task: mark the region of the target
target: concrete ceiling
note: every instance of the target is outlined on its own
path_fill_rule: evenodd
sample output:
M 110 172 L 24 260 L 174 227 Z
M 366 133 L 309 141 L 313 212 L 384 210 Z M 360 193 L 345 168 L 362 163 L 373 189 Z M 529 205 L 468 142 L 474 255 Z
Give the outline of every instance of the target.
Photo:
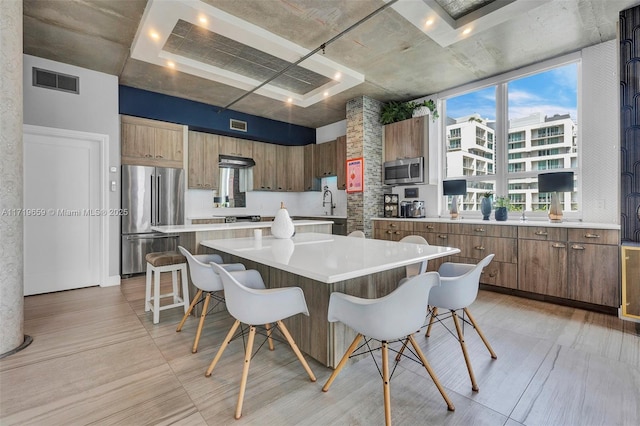
M 250 94 L 231 106 L 232 110 L 315 128 L 345 119 L 345 103 L 352 98 L 364 95 L 381 101 L 414 99 L 574 51 L 615 38 L 619 11 L 639 4 L 637 0 L 399 0 L 397 2 L 351 30 L 303 63 L 289 75 L 284 75 L 271 90 L 266 85 L 262 94 Z M 210 17 L 231 15 L 230 19 L 253 30 L 235 32 L 228 28 L 225 43 L 215 43 L 215 49 L 242 49 L 235 40 L 245 45 L 252 57 L 261 56 L 261 67 L 291 63 L 312 51 L 387 3 L 382 0 L 150 0 L 107 0 L 24 0 L 24 53 L 118 76 L 121 84 L 223 107 L 235 101 L 256 85 L 255 75 L 265 76 L 264 69 L 252 73 L 253 79 L 231 74 L 211 52 L 218 22 L 205 24 L 207 50 L 195 45 L 176 47 L 175 11 L 172 7 L 188 8 Z M 307 78 L 312 78 L 315 98 L 310 95 L 292 104 L 277 98 L 288 95 L 281 88 L 295 79 L 298 95 Z M 144 30 L 158 21 L 164 19 L 169 32 L 157 48 L 150 49 Z M 343 68 L 351 83 L 339 88 L 336 81 L 330 82 L 327 89 L 317 87 L 334 77 L 327 72 L 331 66 Z M 174 69 L 165 65 L 167 58 L 174 59 L 188 51 L 192 58 L 178 63 Z M 172 54 L 162 48 L 173 30 Z M 426 28 L 423 21 L 429 16 L 435 16 L 435 24 Z M 467 26 L 472 30 L 467 36 L 461 33 Z M 321 93 L 331 91 L 331 95 L 318 99 Z M 270 54 L 255 55 L 258 50 Z

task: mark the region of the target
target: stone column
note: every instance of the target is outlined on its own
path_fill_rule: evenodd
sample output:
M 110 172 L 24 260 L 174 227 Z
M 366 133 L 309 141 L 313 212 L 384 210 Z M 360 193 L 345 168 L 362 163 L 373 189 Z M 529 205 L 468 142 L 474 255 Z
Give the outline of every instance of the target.
M 371 218 L 381 216 L 383 212 L 382 197 L 382 126 L 379 121 L 380 112 L 382 103 L 371 98 L 365 97 L 360 97 L 348 101 L 346 114 L 347 120 L 347 159 L 362 157 L 364 162 L 364 192 L 347 194 L 347 214 L 348 218 L 347 229 L 348 233 L 358 229 L 362 229 L 369 238 L 373 237 Z
M 11 354 L 29 340 L 23 334 L 24 315 L 23 276 L 23 217 L 18 209 L 23 208 L 23 42 L 23 2 L 18 0 L 0 0 L 0 91 L 1 95 L 0 112 L 0 271 L 0 356 Z

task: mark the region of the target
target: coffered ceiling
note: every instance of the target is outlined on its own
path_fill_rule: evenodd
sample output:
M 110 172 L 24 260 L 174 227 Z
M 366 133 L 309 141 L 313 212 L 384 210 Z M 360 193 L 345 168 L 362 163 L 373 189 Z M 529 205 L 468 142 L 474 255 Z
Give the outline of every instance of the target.
M 24 0 L 24 53 L 119 76 L 120 84 L 198 101 L 255 115 L 315 128 L 344 119 L 346 101 L 364 95 L 383 101 L 414 99 L 554 57 L 615 38 L 619 11 L 638 4 L 637 0 L 170 0 Z

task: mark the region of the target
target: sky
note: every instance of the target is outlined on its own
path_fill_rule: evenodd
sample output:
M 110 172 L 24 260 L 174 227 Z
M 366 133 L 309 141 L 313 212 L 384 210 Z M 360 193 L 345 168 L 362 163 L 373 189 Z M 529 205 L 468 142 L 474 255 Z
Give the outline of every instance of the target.
M 509 100 L 509 119 L 524 117 L 534 112 L 540 111 L 543 117 L 569 113 L 574 121 L 577 121 L 577 63 L 564 66 L 509 82 L 508 86 Z M 457 118 L 477 113 L 483 118 L 495 121 L 495 86 L 484 89 L 453 98 L 447 99 L 447 116 Z

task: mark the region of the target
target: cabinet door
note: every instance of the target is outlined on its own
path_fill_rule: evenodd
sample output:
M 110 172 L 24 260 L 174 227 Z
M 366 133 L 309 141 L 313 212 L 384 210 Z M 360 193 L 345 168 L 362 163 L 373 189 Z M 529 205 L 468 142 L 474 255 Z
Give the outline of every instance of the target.
M 304 191 L 320 191 L 320 182 L 315 173 L 316 171 L 314 165 L 315 147 L 317 146 L 314 144 L 309 144 L 304 146 Z
M 614 307 L 620 307 L 618 246 L 610 245 L 586 244 L 571 242 L 569 246 L 568 297 L 573 300 L 577 300 L 585 302 Z
M 315 145 L 314 160 L 315 176 L 319 178 L 330 176 L 336 176 L 336 142 L 327 142 Z
M 518 241 L 518 289 L 539 294 L 568 298 L 567 281 L 567 244 L 563 242 L 527 240 Z
M 160 160 L 176 161 L 182 163 L 183 159 L 183 135 L 182 131 L 159 128 L 154 128 L 154 158 Z
M 236 138 L 236 155 L 243 157 L 249 158 L 253 158 L 253 149 L 254 145 L 253 141 L 242 139 Z
M 234 138 L 226 136 L 219 136 L 219 154 L 225 155 L 229 155 L 238 156 L 237 151 L 238 151 L 237 146 L 237 140 Z
M 622 249 L 622 315 L 640 320 L 640 246 L 628 246 L 624 245 Z
M 341 136 L 336 139 L 336 162 L 337 184 L 338 189 L 346 190 L 346 179 L 347 141 L 346 136 Z
M 140 158 L 153 158 L 154 128 L 128 123 L 122 122 L 122 141 L 121 156 L 125 157 Z
M 276 145 L 276 165 L 277 163 L 276 172 L 276 191 L 287 191 L 289 176 L 288 169 L 289 171 L 290 164 L 288 160 L 288 149 L 289 147 L 281 145 Z
M 418 157 L 423 156 L 423 149 L 428 125 L 424 117 L 417 117 L 386 125 L 384 127 L 384 149 L 385 147 L 384 161 L 392 161 L 397 159 Z
M 197 132 L 189 131 L 188 136 L 188 188 L 193 189 L 202 189 L 204 177 L 203 175 L 204 143 L 204 134 Z
M 219 189 L 219 176 L 220 178 L 218 162 L 219 164 L 219 135 L 205 134 L 204 139 L 204 145 L 202 165 L 202 174 L 203 176 L 202 181 L 204 189 Z
M 255 142 L 253 148 L 253 157 L 256 164 L 253 171 L 254 181 L 254 190 L 270 191 L 275 189 L 276 175 L 276 145 L 267 143 Z
M 288 149 L 288 174 L 287 191 L 300 192 L 304 191 L 304 146 L 290 146 Z

